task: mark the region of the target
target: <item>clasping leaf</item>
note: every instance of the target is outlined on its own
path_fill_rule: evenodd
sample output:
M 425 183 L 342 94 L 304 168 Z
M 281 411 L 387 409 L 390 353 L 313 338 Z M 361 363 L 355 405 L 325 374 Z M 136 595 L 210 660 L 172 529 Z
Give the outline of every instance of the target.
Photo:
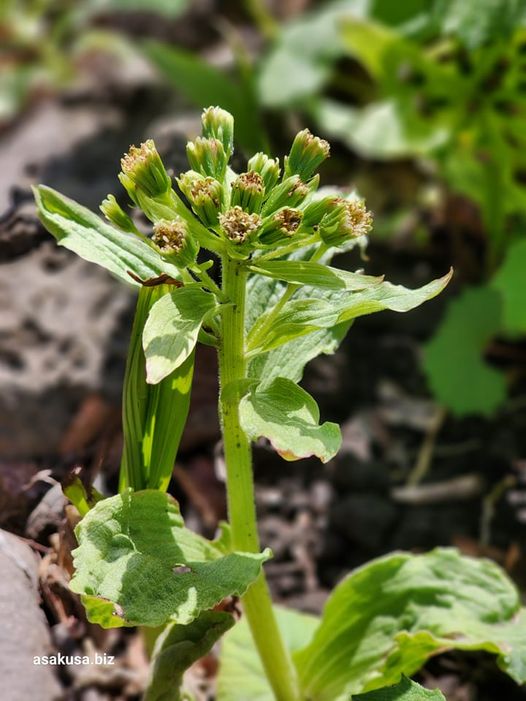
M 79 546 L 73 553 L 76 572 L 70 584 L 72 590 L 84 596 L 89 620 L 104 627 L 141 625 L 160 626 L 170 621 L 182 624 L 190 623 L 203 611 L 211 609 L 227 596 L 242 595 L 260 573 L 262 564 L 270 555 L 269 551 L 262 553 L 225 553 L 218 545 L 186 529 L 176 501 L 166 494 L 153 489 L 136 492 L 128 491 L 97 503 L 75 529 Z
M 319 410 L 315 401 L 307 392 L 290 380 L 283 378 L 276 378 L 266 386 L 258 385 L 244 396 L 240 403 L 240 420 L 243 429 L 252 440 L 263 436 L 268 439 L 279 454 L 285 459 L 291 461 L 315 455 L 323 462 L 327 462 L 338 452 L 341 442 L 341 433 L 337 424 L 328 422 L 319 425 Z
M 157 384 L 182 364 L 192 352 L 196 344 L 199 332 L 206 316 L 215 310 L 216 304 L 215 298 L 212 294 L 205 292 L 196 285 L 187 285 L 164 296 L 153 305 L 145 325 L 143 335 L 143 344 L 146 362 L 147 383 Z

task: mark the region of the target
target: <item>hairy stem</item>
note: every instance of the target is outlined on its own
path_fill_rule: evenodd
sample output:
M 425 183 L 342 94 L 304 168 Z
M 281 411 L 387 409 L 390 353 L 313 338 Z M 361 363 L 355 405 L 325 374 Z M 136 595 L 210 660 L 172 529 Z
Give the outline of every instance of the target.
M 221 391 L 220 406 L 227 477 L 227 497 L 233 549 L 247 552 L 261 552 L 257 528 L 250 443 L 240 425 L 239 416 L 240 389 L 235 383 L 246 378 L 246 364 L 244 350 L 244 326 L 246 281 L 247 273 L 242 263 L 224 257 L 223 262 L 223 291 L 231 304 L 225 306 L 222 316 L 222 341 L 219 355 Z M 295 671 L 277 625 L 266 580 L 263 572 L 258 580 L 252 585 L 242 599 L 245 614 L 266 673 L 278 701 L 296 701 L 298 697 Z

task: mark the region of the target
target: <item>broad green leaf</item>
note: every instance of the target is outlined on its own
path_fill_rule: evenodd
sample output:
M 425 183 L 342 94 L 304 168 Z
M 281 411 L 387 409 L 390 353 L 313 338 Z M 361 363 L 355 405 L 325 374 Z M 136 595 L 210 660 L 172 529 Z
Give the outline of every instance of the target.
M 319 410 L 315 401 L 308 393 L 293 382 L 284 378 L 277 378 L 264 386 L 257 386 L 248 392 L 241 400 L 239 409 L 241 426 L 250 439 L 267 438 L 278 453 L 286 460 L 295 460 L 315 455 L 325 462 L 331 459 L 338 452 L 341 442 L 339 425 L 329 422 L 319 425 Z
M 186 625 L 170 624 L 156 641 L 150 672 L 150 677 L 143 701 L 179 701 L 182 697 L 180 688 L 183 680 L 183 673 L 195 662 L 209 652 L 212 647 L 221 636 L 234 625 L 234 619 L 229 613 L 209 611 L 201 614 L 197 619 Z
M 498 665 L 520 684 L 526 682 L 526 633 L 524 609 L 520 608 L 520 594 L 504 572 L 494 562 L 462 556 L 454 549 L 436 549 L 424 555 L 397 553 L 376 560 L 356 570 L 338 585 L 327 601 L 320 624 L 310 644 L 294 655 L 299 672 L 301 688 L 305 696 L 320 701 L 342 701 L 352 695 L 394 684 L 402 674 L 411 675 L 432 655 L 454 649 L 481 650 L 496 654 Z
M 274 695 L 265 674 L 258 654 L 255 648 L 246 618 L 243 617 L 224 637 L 221 646 L 220 665 L 217 683 L 217 697 L 219 701 L 275 701 Z M 277 606 L 274 609 L 278 625 L 285 644 L 291 653 L 305 646 L 310 640 L 318 623 L 318 617 Z
M 467 289 L 449 305 L 444 319 L 430 342 L 424 348 L 423 365 L 430 387 L 435 397 L 457 415 L 461 416 L 474 413 L 491 414 L 506 398 L 506 385 L 504 375 L 483 361 L 483 352 L 489 341 L 501 328 L 502 303 L 498 292 L 487 287 Z
M 347 290 L 352 291 L 363 290 L 381 283 L 384 278 L 368 276 L 331 267 L 322 264 L 309 261 L 271 261 L 258 263 L 257 258 L 251 268 L 253 272 L 290 283 L 334 290 Z
M 169 375 L 189 357 L 195 347 L 200 329 L 206 316 L 214 310 L 216 304 L 214 295 L 205 292 L 198 287 L 192 285 L 179 288 L 161 298 L 152 308 L 144 327 L 143 338 L 143 346 L 146 359 L 146 375 L 148 384 L 156 384 Z
M 508 249 L 505 260 L 489 285 L 500 292 L 502 297 L 502 320 L 504 329 L 513 334 L 526 332 L 526 240 L 519 240 Z
M 262 140 L 263 128 L 259 123 L 258 108 L 249 85 L 243 88 L 221 70 L 192 53 L 154 41 L 148 41 L 143 46 L 146 55 L 182 94 L 199 108 L 205 108 L 211 105 L 218 105 L 230 112 L 235 118 L 235 138 L 244 148 L 254 151 L 264 149 L 265 145 Z
M 136 492 L 128 491 L 97 503 L 82 520 L 75 530 L 79 546 L 73 553 L 75 574 L 70 584 L 72 590 L 87 597 L 92 605 L 95 596 L 106 608 L 100 614 L 91 605 L 87 610 L 90 620 L 103 626 L 115 626 L 115 616 L 122 625 L 161 626 L 169 621 L 185 625 L 229 595 L 242 595 L 260 573 L 262 564 L 269 556 L 269 551 L 259 554 L 233 552 L 226 554 L 214 543 L 185 528 L 177 502 L 166 494 L 155 489 Z M 113 619 L 107 620 L 111 608 Z
M 401 681 L 396 685 L 363 694 L 353 696 L 351 701 L 447 701 L 439 689 L 432 691 L 424 688 L 415 682 L 403 676 Z
M 154 250 L 138 237 L 112 227 L 91 211 L 52 189 L 41 185 L 34 189 L 38 215 L 43 225 L 55 238 L 58 244 L 67 248 L 86 260 L 98 264 L 130 285 L 140 285 L 130 276 L 130 272 L 143 281 L 166 274 L 175 279 L 181 277 L 177 267 L 166 262 Z
M 329 299 L 299 299 L 290 301 L 273 321 L 272 326 L 258 347 L 261 352 L 271 350 L 295 338 L 321 328 L 331 328 L 343 322 L 348 322 L 361 316 L 384 310 L 390 310 L 398 312 L 407 312 L 439 294 L 448 283 L 452 275 L 451 271 L 446 275 L 414 290 L 386 282 L 382 282 L 362 291 L 352 292 L 334 292 Z M 262 316 L 259 323 L 264 324 L 266 316 Z

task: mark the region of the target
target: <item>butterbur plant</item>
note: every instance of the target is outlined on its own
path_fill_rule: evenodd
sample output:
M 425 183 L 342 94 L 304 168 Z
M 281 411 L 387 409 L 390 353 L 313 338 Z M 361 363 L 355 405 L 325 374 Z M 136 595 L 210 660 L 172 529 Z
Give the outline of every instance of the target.
M 414 674 L 431 655 L 455 648 L 487 651 L 496 655 L 498 664 L 519 683 L 526 681 L 526 616 L 515 587 L 494 563 L 465 557 L 450 548 L 419 555 L 394 553 L 355 570 L 334 589 L 320 618 L 273 606 L 263 568 L 272 552 L 261 549 L 257 530 L 250 442 L 265 438 L 287 462 L 314 455 L 326 463 L 338 452 L 341 439 L 338 425 L 321 421 L 316 401 L 299 385 L 305 364 L 321 353 L 333 353 L 356 317 L 387 309 L 405 313 L 438 294 L 448 282 L 450 274 L 413 291 L 360 272 L 350 272 L 329 266 L 333 254 L 364 244 L 373 222 L 363 202 L 354 196 L 319 190 L 318 166 L 329 156 L 329 145 L 306 130 L 297 135 L 281 169 L 279 161 L 259 152 L 249 159 L 244 173 L 235 173 L 229 165 L 235 142 L 232 116 L 216 106 L 204 111 L 202 135 L 186 146 L 190 169 L 171 181 L 152 140 L 131 149 L 123 159 L 119 178 L 131 201 L 152 224 L 146 232 L 111 194 L 100 206 L 108 222 L 44 185 L 35 189 L 40 219 L 61 245 L 102 266 L 138 291 L 123 392 L 123 450 L 119 494 L 108 498 L 86 493 L 77 482 L 66 491 L 83 516 L 78 528 L 71 589 L 81 595 L 89 620 L 104 627 L 142 626 L 156 637 L 146 701 L 180 699 L 183 672 L 222 636 L 217 692 L 218 700 L 333 701 L 337 699 L 441 699 L 441 693 L 423 690 L 404 676 Z M 188 410 L 196 344 L 217 348 L 220 382 L 219 404 L 226 473 L 228 520 L 217 539 L 211 542 L 186 528 L 177 503 L 166 491 Z M 241 597 L 242 618 L 235 623 L 228 597 Z

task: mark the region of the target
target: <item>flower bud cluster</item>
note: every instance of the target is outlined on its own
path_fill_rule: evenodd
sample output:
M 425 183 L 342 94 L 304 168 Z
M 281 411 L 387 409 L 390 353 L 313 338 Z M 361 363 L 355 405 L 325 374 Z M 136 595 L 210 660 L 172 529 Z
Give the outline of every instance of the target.
M 231 114 L 218 107 L 209 107 L 202 114 L 202 134 L 187 144 L 186 151 L 190 169 L 176 179 L 184 200 L 172 189 L 172 183 L 152 140 L 130 148 L 121 161 L 122 171 L 119 177 L 133 202 L 140 207 L 153 223 L 151 244 L 159 254 L 180 266 L 191 264 L 196 258 L 200 243 L 210 250 L 243 258 L 249 257 L 256 249 L 263 250 L 320 243 L 325 246 L 341 246 L 351 239 L 367 234 L 372 227 L 372 219 L 363 202 L 334 195 L 319 197 L 315 195 L 319 182 L 318 168 L 329 155 L 329 144 L 306 129 L 297 134 L 285 159 L 283 174 L 278 160 L 259 151 L 248 160 L 246 172 L 235 174 L 228 165 L 233 152 L 234 122 Z M 131 218 L 110 194 L 100 207 L 108 220 L 124 231 L 140 235 Z

